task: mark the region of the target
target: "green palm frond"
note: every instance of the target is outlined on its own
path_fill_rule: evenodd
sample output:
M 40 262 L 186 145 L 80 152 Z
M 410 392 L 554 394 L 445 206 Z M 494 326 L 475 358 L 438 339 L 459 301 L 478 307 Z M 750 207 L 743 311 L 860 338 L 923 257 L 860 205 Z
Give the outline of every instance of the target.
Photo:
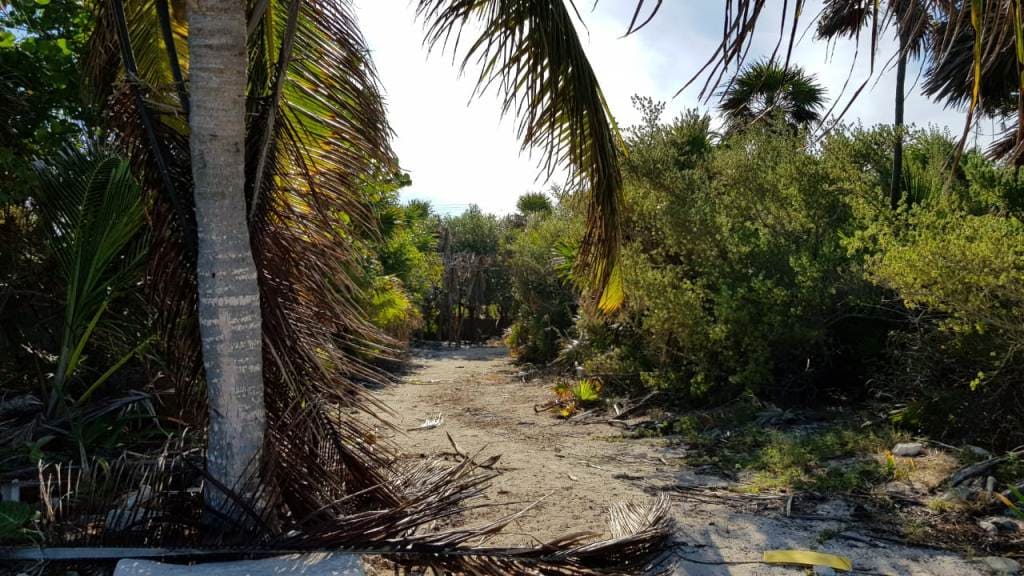
M 875 0 L 827 0 L 824 4 L 818 18 L 816 30 L 817 37 L 821 39 L 830 39 L 842 37 L 855 38 L 866 26 L 874 13 L 872 7 Z
M 589 287 L 600 293 L 599 306 L 606 310 L 617 309 L 623 298 L 620 276 L 616 271 L 620 237 L 621 187 L 618 154 L 620 139 L 593 70 L 586 56 L 569 11 L 561 1 L 537 0 L 517 0 L 509 2 L 468 0 L 420 0 L 417 13 L 427 23 L 426 41 L 429 46 L 457 49 L 461 34 L 468 30 L 480 30 L 479 35 L 468 43 L 461 64 L 463 70 L 475 62 L 480 69 L 476 91 L 481 92 L 493 86 L 498 93 L 504 113 L 514 113 L 518 119 L 518 132 L 524 148 L 542 151 L 542 169 L 549 176 L 560 168 L 569 170 L 572 185 L 589 193 L 588 226 L 577 262 L 579 271 Z
M 39 210 L 47 225 L 51 248 L 59 264 L 65 283 L 65 312 L 58 364 L 49 405 L 51 413 L 64 399 L 65 385 L 78 369 L 87 344 L 104 319 L 104 314 L 112 301 L 139 281 L 145 254 L 145 237 L 142 231 L 145 220 L 145 206 L 141 190 L 133 178 L 128 164 L 111 153 L 95 146 L 86 149 L 69 148 L 39 172 L 43 186 L 38 198 Z

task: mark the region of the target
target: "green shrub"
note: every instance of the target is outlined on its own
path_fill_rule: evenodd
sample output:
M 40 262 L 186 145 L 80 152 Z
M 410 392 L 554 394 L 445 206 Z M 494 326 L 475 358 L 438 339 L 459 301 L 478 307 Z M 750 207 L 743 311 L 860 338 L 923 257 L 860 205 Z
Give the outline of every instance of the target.
M 526 221 L 524 227 L 511 237 L 507 246 L 506 264 L 509 271 L 511 291 L 515 304 L 514 321 L 506 336 L 506 342 L 515 357 L 523 361 L 535 363 L 549 362 L 558 356 L 567 333 L 572 329 L 576 310 L 576 299 L 568 279 L 564 277 L 560 247 L 573 243 L 579 236 L 579 223 L 574 221 L 566 206 L 560 205 L 551 210 L 534 210 L 521 215 Z M 527 195 L 531 202 L 537 203 L 533 196 Z
M 669 122 L 660 121 L 661 105 L 639 98 L 644 122 L 626 132 L 622 273 L 628 299 L 622 309 L 608 317 L 581 307 L 572 325 L 563 310 L 573 310 L 572 296 L 549 263 L 566 226 L 561 204 L 551 216 L 532 217 L 510 244 L 518 316 L 508 341 L 520 356 L 545 360 L 556 354 L 612 386 L 645 387 L 667 392 L 661 397 L 688 405 L 716 405 L 746 394 L 786 403 L 881 399 L 893 405 L 898 423 L 932 433 L 1012 446 L 1024 442 L 1024 194 L 1024 184 L 1015 169 L 995 164 L 970 149 L 959 157 L 950 134 L 912 129 L 906 132 L 903 195 L 896 211 L 889 204 L 892 128 L 837 128 L 819 143 L 811 144 L 805 136 L 769 125 L 720 138 L 712 132 L 709 117 L 691 111 Z
M 974 215 L 965 210 L 924 205 L 911 211 L 902 227 L 878 240 L 878 252 L 869 260 L 868 273 L 872 280 L 899 294 L 913 329 L 894 333 L 896 366 L 891 381 L 899 394 L 911 400 L 910 407 L 899 416 L 906 422 L 938 433 L 977 438 L 981 442 L 1019 444 L 1024 438 L 1024 364 L 1021 360 L 1021 348 L 1024 344 L 1024 223 L 1015 215 L 988 214 Z
M 627 345 L 620 341 L 592 345 L 596 355 L 608 358 L 607 349 L 628 346 L 632 352 L 622 356 L 649 386 L 666 389 L 694 402 L 719 403 L 744 392 L 795 397 L 824 380 L 853 379 L 857 373 L 834 366 L 845 350 L 846 322 L 856 310 L 856 296 L 872 290 L 841 241 L 855 221 L 846 196 L 856 189 L 832 164 L 837 161 L 808 147 L 804 138 L 787 130 L 753 130 L 716 144 L 707 118 L 691 112 L 665 125 L 657 120 L 658 108 L 645 103 L 645 124 L 629 132 L 630 157 L 626 189 L 628 243 L 623 250 L 623 268 L 628 297 L 626 309 L 614 320 L 640 341 Z M 850 333 L 851 340 L 884 339 L 885 329 L 872 326 Z

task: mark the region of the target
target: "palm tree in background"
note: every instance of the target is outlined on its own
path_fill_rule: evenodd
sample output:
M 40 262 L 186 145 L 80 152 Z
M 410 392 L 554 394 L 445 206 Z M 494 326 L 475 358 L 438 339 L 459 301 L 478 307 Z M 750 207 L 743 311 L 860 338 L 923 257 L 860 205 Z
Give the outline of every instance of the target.
M 820 121 L 824 106 L 825 90 L 812 76 L 795 66 L 786 66 L 770 60 L 760 60 L 744 68 L 720 94 L 719 110 L 725 115 L 729 130 L 738 130 L 757 122 L 778 118 L 794 129 L 807 127 Z
M 906 73 L 908 58 L 920 56 L 926 49 L 931 25 L 931 20 L 926 0 L 888 0 L 881 9 L 877 0 L 827 0 L 818 21 L 816 36 L 820 39 L 831 40 L 844 37 L 856 39 L 862 30 L 872 27 L 872 34 L 875 39 L 879 32 L 890 26 L 894 26 L 898 40 L 898 51 L 896 55 L 896 82 L 894 108 L 894 121 L 895 137 L 890 185 L 890 205 L 895 210 L 898 206 L 902 195 L 903 173 L 904 107 L 906 95 Z

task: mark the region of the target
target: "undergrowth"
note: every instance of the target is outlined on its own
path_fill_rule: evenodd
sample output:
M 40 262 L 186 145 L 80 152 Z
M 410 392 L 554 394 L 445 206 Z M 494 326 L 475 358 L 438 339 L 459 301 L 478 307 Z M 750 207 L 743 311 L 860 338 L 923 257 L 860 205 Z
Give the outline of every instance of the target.
M 870 490 L 872 486 L 893 480 L 903 479 L 908 475 L 907 464 L 887 452 L 893 445 L 909 439 L 906 433 L 890 427 L 861 428 L 848 421 L 827 425 L 815 424 L 794 425 L 786 428 L 772 428 L 758 421 L 756 413 L 748 406 L 735 406 L 725 414 L 692 413 L 660 421 L 637 431 L 637 436 L 666 436 L 687 446 L 686 464 L 697 467 L 711 467 L 724 474 L 742 479 L 742 490 L 752 492 L 811 491 L 823 494 L 839 494 Z M 728 424 L 712 428 L 707 424 L 725 420 Z

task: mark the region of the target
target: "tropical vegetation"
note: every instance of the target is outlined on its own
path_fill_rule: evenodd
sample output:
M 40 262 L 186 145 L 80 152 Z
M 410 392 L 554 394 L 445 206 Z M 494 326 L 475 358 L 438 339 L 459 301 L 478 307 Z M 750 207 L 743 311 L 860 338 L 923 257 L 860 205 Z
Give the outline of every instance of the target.
M 448 50 L 515 119 L 522 147 L 540 152 L 543 175 L 567 174 L 565 184 L 522 193 L 512 214 L 437 213 L 428 202 L 401 200 L 410 179 L 392 149 L 384 98 L 353 8 L 344 0 L 213 1 L 188 4 L 158 0 L 12 0 L 0 6 L 0 484 L 38 482 L 37 503 L 2 503 L 0 539 L 36 543 L 252 544 L 293 549 L 394 544 L 466 568 L 443 552 L 501 528 L 427 535 L 415 530 L 458 512 L 494 474 L 469 459 L 448 467 L 409 467 L 377 429 L 387 427 L 386 410 L 371 390 L 391 383 L 409 346 L 430 339 L 458 346 L 502 338 L 517 362 L 572 376 L 558 391 L 564 417 L 606 394 L 656 394 L 664 409 L 710 408 L 751 397 L 785 406 L 884 403 L 893 427 L 1003 449 L 1024 443 L 1024 188 L 1019 171 L 1024 151 L 1024 18 L 1019 0 L 826 1 L 817 21 L 817 39 L 863 38 L 874 74 L 890 56 L 897 73 L 894 124 L 863 128 L 844 117 L 869 80 L 844 97 L 790 60 L 804 17 L 801 3 L 783 14 L 784 29 L 772 54 L 746 59 L 763 14 L 761 2 L 726 0 L 722 43 L 695 77 L 704 106 L 666 119 L 664 103 L 638 95 L 639 124 L 618 127 L 584 48 L 576 3 L 569 1 L 419 0 L 427 47 Z M 666 534 L 654 513 L 625 550 L 616 538 L 583 555 L 572 540 L 534 549 L 486 566 L 496 572 L 518 561 L 565 563 L 580 574 L 597 573 L 604 555 L 625 567 L 660 546 Z M 922 94 L 966 112 L 962 134 L 904 125 L 908 61 L 922 62 Z M 967 137 L 980 118 L 1000 120 L 1006 128 L 986 151 L 969 147 Z M 624 33 L 640 34 L 662 5 L 639 0 Z M 895 53 L 883 51 L 885 33 L 896 33 Z

